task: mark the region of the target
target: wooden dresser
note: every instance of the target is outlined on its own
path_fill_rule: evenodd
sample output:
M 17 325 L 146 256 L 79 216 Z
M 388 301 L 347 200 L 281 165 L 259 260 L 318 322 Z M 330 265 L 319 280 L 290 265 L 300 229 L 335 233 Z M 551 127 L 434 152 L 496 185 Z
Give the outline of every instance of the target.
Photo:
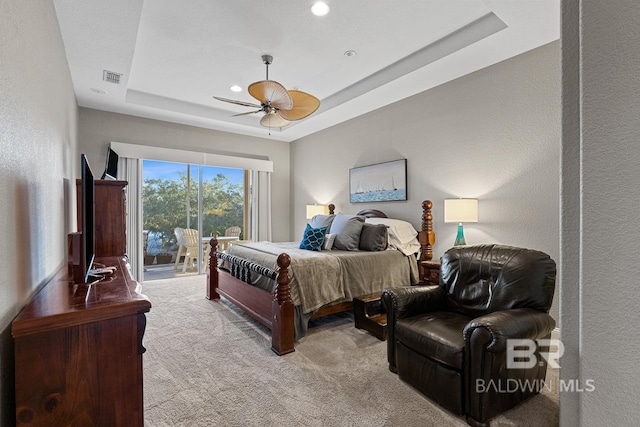
M 95 253 L 96 257 L 102 257 L 121 256 L 126 253 L 126 201 L 125 188 L 128 183 L 127 181 L 105 180 L 95 180 L 94 187 L 96 204 L 95 215 Z M 77 214 L 78 231 L 82 231 L 81 228 L 82 221 L 80 208 L 82 199 L 81 186 L 81 180 L 76 180 L 76 193 L 78 209 Z
M 96 262 L 116 268 L 116 272 L 94 284 L 75 283 L 70 279 L 74 276 L 65 268 L 40 290 L 12 322 L 15 352 L 16 421 L 18 426 L 143 426 L 143 380 L 142 355 L 145 350 L 142 343 L 146 322 L 145 313 L 151 309 L 151 302 L 140 291 L 140 285 L 132 279 L 126 259 L 126 200 L 124 191 L 127 181 L 96 180 L 95 185 L 95 236 Z M 80 225 L 81 195 L 78 191 L 78 223 Z
M 122 257 L 98 258 L 102 264 L 117 266 L 116 274 L 92 285 L 74 284 L 68 279 L 66 269 L 45 286 L 21 312 L 12 324 L 12 334 L 15 340 L 16 416 L 18 426 L 55 426 L 59 425 L 96 426 L 143 426 L 143 390 L 142 355 L 145 350 L 142 344 L 146 321 L 145 314 L 151 307 L 150 301 L 140 293 L 139 284 L 131 279 L 126 262 Z

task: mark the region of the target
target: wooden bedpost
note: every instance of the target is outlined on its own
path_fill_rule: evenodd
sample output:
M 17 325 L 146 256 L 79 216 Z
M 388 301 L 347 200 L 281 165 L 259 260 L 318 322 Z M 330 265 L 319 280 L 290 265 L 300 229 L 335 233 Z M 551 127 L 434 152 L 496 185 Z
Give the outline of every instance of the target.
M 219 276 L 218 268 L 217 251 L 218 242 L 215 236 L 211 238 L 209 243 L 211 247 L 210 251 L 210 255 L 209 264 L 207 270 L 207 288 L 206 299 L 220 299 L 220 296 L 217 292 Z
M 420 261 L 427 261 L 433 259 L 433 245 L 435 242 L 435 234 L 433 230 L 432 203 L 430 200 L 424 200 L 422 204 L 423 211 L 422 220 L 422 229 L 418 235 L 419 242 L 421 246 L 421 252 Z
M 328 206 L 329 210 L 329 214 L 333 215 L 335 210 L 335 205 L 333 204 L 329 204 Z
M 278 355 L 283 355 L 295 351 L 294 346 L 294 306 L 291 297 L 290 279 L 288 270 L 291 260 L 289 254 L 283 253 L 277 257 L 278 272 L 277 279 L 277 287 L 272 304 L 272 345 L 271 349 Z

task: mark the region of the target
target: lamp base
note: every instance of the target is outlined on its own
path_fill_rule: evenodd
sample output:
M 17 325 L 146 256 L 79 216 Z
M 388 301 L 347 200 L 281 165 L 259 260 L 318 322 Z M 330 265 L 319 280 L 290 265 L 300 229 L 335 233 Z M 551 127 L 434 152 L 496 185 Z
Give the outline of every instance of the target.
M 465 236 L 464 238 L 463 230 L 463 226 L 461 222 L 458 226 L 457 234 L 454 246 L 457 246 L 466 245 Z

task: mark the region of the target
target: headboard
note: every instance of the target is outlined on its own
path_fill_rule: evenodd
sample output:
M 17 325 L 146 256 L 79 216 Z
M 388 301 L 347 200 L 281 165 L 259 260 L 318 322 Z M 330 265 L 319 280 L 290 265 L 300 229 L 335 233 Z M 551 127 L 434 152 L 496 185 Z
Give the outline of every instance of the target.
M 379 210 L 373 209 L 365 209 L 367 210 L 362 210 L 357 213 L 356 215 L 364 216 L 368 218 L 376 218 L 374 217 L 381 218 L 388 218 L 386 214 Z

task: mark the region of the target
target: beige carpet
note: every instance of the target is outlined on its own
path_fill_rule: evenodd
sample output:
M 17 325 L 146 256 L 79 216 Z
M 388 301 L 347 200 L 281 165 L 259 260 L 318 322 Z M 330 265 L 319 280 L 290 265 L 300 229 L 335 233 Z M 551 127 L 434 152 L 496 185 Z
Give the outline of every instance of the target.
M 308 335 L 298 343 L 294 353 L 279 358 L 271 351 L 268 331 L 227 303 L 210 301 L 205 298 L 205 275 L 144 282 L 143 291 L 153 302 L 143 343 L 148 350 L 144 355 L 144 381 L 145 425 L 154 426 L 467 426 L 464 420 L 447 412 L 421 395 L 388 370 L 386 359 L 386 343 L 363 331 L 353 328 L 353 315 L 345 314 L 326 318 L 309 329 Z M 544 392 L 495 419 L 491 426 L 558 426 L 558 393 Z M 550 372 L 551 385 L 557 381 L 557 372 Z

